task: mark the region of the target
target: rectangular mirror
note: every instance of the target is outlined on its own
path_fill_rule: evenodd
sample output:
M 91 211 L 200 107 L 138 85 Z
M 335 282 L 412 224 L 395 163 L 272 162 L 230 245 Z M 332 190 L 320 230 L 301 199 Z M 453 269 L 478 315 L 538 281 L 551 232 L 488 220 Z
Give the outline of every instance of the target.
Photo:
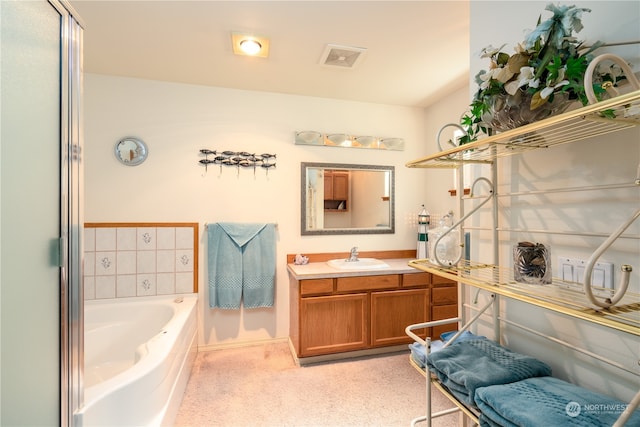
M 383 166 L 319 163 L 301 163 L 301 235 L 358 234 L 390 234 L 395 232 L 394 199 L 394 174 L 395 170 L 393 166 Z

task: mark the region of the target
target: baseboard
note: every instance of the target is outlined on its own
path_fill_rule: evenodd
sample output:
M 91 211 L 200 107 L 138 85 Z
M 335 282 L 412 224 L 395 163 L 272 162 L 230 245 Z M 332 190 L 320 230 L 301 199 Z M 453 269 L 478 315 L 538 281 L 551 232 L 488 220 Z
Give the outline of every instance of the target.
M 250 347 L 263 345 L 267 344 L 284 343 L 288 341 L 288 337 L 278 338 L 261 340 L 245 341 L 226 343 L 206 345 L 202 346 L 198 346 L 198 352 L 203 352 L 219 350 L 235 348 Z
M 408 352 L 407 344 L 346 352 L 308 357 L 298 358 L 293 345 L 289 337 L 281 338 L 216 344 L 203 346 L 198 346 L 198 352 L 203 352 L 237 348 L 251 347 L 271 344 L 288 343 L 291 353 L 296 365 L 301 366 L 334 361 L 357 358 L 403 352 Z
M 322 363 L 341 360 L 381 355 L 392 353 L 407 352 L 408 355 L 408 345 L 406 344 L 386 347 L 382 347 L 369 349 L 338 353 L 323 355 L 299 358 L 296 354 L 291 341 L 289 341 L 291 352 L 295 362 L 299 366 L 304 366 L 318 363 Z

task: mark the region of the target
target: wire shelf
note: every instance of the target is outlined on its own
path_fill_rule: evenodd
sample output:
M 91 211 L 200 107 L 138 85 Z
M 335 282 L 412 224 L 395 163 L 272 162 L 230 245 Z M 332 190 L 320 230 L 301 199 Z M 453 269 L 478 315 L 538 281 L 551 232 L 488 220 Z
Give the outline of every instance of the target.
M 461 411 L 476 424 L 479 425 L 479 419 L 480 413 L 476 410 L 466 405 L 458 399 L 440 382 L 434 374 L 430 373 L 428 380 L 457 407 L 457 410 Z M 421 368 L 414 360 L 409 357 L 409 362 L 423 377 L 427 377 L 426 369 Z M 431 414 L 434 418 L 438 416 L 437 414 Z M 447 410 L 441 412 L 443 415 Z
M 551 284 L 543 285 L 530 285 L 514 281 L 514 273 L 512 269 L 495 265 L 463 261 L 452 267 L 443 267 L 436 265 L 425 259 L 419 259 L 408 262 L 411 267 L 472 286 L 551 310 L 639 336 L 640 336 L 640 294 L 627 292 L 617 305 L 609 308 L 591 308 L 581 283 L 563 281 L 554 277 Z M 613 290 L 593 287 L 593 294 L 602 299 L 612 296 Z
M 458 168 L 461 164 L 472 163 L 490 163 L 499 157 L 504 157 L 525 152 L 583 140 L 590 137 L 599 136 L 640 125 L 640 90 L 577 109 L 485 138 L 479 140 L 406 163 L 406 167 L 413 168 Z M 606 111 L 615 115 L 614 119 L 607 118 L 601 113 Z

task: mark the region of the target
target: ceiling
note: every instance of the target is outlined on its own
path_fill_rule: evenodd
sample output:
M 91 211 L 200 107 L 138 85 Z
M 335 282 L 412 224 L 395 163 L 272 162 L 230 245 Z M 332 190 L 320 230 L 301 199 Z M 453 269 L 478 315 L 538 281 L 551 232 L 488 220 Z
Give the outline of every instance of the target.
M 84 72 L 190 84 L 416 107 L 428 106 L 449 92 L 468 83 L 469 65 L 469 1 L 179 1 L 117 1 L 73 0 L 69 2 L 77 11 L 84 26 Z M 245 32 L 270 38 L 269 58 L 246 57 L 232 54 L 231 32 Z M 323 66 L 320 59 L 328 43 L 367 49 L 365 54 L 353 69 Z

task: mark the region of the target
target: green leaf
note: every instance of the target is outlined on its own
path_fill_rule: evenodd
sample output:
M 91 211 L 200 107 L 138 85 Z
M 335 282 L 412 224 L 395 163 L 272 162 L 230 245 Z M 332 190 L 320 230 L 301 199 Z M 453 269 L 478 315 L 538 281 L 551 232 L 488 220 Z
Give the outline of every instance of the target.
M 616 117 L 615 110 L 609 109 L 607 110 L 603 110 L 599 113 L 604 117 L 613 119 Z
M 507 64 L 509 60 L 510 56 L 508 54 L 501 52 L 500 51 L 497 55 L 496 61 L 499 66 L 503 66 Z
M 566 65 L 565 78 L 569 80 L 574 80 L 583 81 L 585 72 L 587 68 L 588 64 L 586 58 L 584 57 L 572 58 L 573 57 L 567 58 Z
M 548 64 L 546 68 L 548 70 L 548 74 L 546 78 L 546 82 L 553 82 L 558 78 L 560 69 L 562 69 L 563 65 L 561 57 L 559 55 L 555 55 Z
M 531 100 L 530 107 L 531 110 L 534 110 L 545 104 L 547 101 L 547 99 L 545 99 L 540 96 L 540 92 L 536 92 L 533 96 Z

